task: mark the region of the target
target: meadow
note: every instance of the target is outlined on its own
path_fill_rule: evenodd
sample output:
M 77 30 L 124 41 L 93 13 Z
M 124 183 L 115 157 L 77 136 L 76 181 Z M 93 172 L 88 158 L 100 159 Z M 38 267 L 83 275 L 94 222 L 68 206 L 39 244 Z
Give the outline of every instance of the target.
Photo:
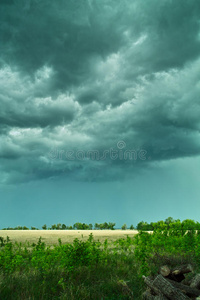
M 53 245 L 58 243 L 58 239 L 61 239 L 63 243 L 72 243 L 75 238 L 82 239 L 80 240 L 86 241 L 91 233 L 92 233 L 95 240 L 99 240 L 101 242 L 105 241 L 105 239 L 109 239 L 111 242 L 116 240 L 120 238 L 126 238 L 127 235 L 132 237 L 139 232 L 136 230 L 0 230 L 0 235 L 4 238 L 8 237 L 13 241 L 11 242 L 25 243 L 26 241 L 30 243 L 36 243 L 40 236 L 47 246 Z

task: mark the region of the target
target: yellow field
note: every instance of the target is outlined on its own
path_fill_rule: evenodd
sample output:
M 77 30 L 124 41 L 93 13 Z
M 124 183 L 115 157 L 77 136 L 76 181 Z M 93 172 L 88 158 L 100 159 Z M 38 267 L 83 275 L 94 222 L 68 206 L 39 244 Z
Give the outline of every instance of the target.
M 114 241 L 120 238 L 126 237 L 127 235 L 131 237 L 139 232 L 136 230 L 0 230 L 0 236 L 6 238 L 8 235 L 12 242 L 16 242 L 14 241 L 25 243 L 23 242 L 27 241 L 31 243 L 36 243 L 41 236 L 43 241 L 48 245 L 52 245 L 58 243 L 59 237 L 62 241 L 62 243 L 70 243 L 76 238 L 83 240 L 88 240 L 89 234 L 93 234 L 95 240 L 99 240 L 101 242 L 107 239 L 110 241 Z

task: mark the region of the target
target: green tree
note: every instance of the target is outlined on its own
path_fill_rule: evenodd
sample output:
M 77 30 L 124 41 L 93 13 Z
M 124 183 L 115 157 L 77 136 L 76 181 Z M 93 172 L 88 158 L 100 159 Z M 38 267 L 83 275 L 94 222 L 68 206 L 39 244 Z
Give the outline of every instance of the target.
M 95 222 L 95 227 L 96 231 L 98 229 L 100 229 L 100 224 L 96 223 Z
M 45 223 L 42 227 L 43 230 L 47 230 L 47 225 Z
M 190 219 L 187 219 L 182 222 L 182 226 L 184 229 L 191 230 L 196 230 L 194 229 L 198 228 L 198 226 L 195 221 Z
M 64 224 L 63 223 L 61 229 L 64 230 L 68 227 Z
M 23 226 L 23 230 L 29 230 L 29 228 L 25 226 Z
M 175 220 L 171 217 L 167 217 L 169 218 L 165 219 L 165 224 L 170 225 L 170 224 L 175 222 Z
M 150 223 L 151 229 L 153 231 L 156 223 L 152 222 Z
M 56 225 L 56 229 L 59 230 L 61 229 L 61 223 L 59 223 Z
M 82 226 L 84 230 L 89 230 L 89 225 L 85 223 L 83 223 Z
M 161 220 L 162 221 L 159 221 L 155 223 L 154 224 L 154 229 L 159 229 L 163 230 L 167 228 L 168 226 L 165 222 Z
M 132 229 L 133 231 L 134 227 L 131 223 L 130 228 L 131 231 Z
M 126 230 L 127 229 L 127 225 L 125 224 L 123 224 L 121 228 L 122 230 Z
M 116 224 L 117 223 L 109 222 L 108 225 L 108 229 L 114 230 L 114 228 Z
M 153 224 L 152 226 L 153 223 L 149 224 L 149 223 L 142 221 L 138 223 L 136 228 L 138 229 L 136 230 L 149 231 L 153 230 Z M 158 224 L 156 223 L 154 223 L 154 224 Z M 164 223 L 163 220 L 162 222 Z
M 99 224 L 100 230 L 104 229 L 104 224 L 102 223 Z
M 84 230 L 89 229 L 89 225 L 84 223 L 83 223 L 78 222 L 74 224 L 73 227 L 75 229 L 81 230 L 86 229 Z
M 103 224 L 103 229 L 108 229 L 108 224 L 109 223 L 105 222 Z
M 144 225 L 145 227 L 146 222 L 142 221 L 138 223 L 136 229 L 139 230 L 144 230 Z
M 56 223 L 55 225 L 54 223 L 51 227 L 52 230 L 55 230 L 57 227 Z

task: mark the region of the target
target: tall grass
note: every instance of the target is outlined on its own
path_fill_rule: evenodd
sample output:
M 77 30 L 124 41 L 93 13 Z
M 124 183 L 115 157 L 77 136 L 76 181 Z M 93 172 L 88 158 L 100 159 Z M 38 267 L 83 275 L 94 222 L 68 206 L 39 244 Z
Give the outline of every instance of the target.
M 54 246 L 54 248 L 46 247 L 45 243 L 40 239 L 37 244 L 29 246 L 16 243 L 12 244 L 9 240 L 3 242 L 0 252 L 0 299 L 11 299 L 15 300 L 32 299 L 107 299 L 134 299 L 139 299 L 142 287 L 142 281 L 138 276 L 136 267 L 133 263 L 133 253 L 126 254 L 119 251 L 121 247 L 115 247 L 115 252 L 113 252 L 108 242 L 101 243 L 94 241 L 91 234 L 89 238 L 86 242 L 76 239 L 74 240 L 73 244 L 63 244 L 59 239 L 59 244 Z
M 7 300 L 48 299 L 63 299 L 76 300 L 89 299 L 96 300 L 140 299 L 144 288 L 142 275 L 154 275 L 158 273 L 159 267 L 163 264 L 167 264 L 173 266 L 184 263 L 189 262 L 193 265 L 195 270 L 199 272 L 200 260 L 200 235 L 198 231 L 190 231 L 184 232 L 174 228 L 172 229 L 157 230 L 150 234 L 145 232 L 141 232 L 133 238 L 119 239 L 114 242 L 105 241 L 101 243 L 94 240 L 91 234 L 87 241 L 75 239 L 73 243 L 63 244 L 61 240 L 53 247 L 47 247 L 40 237 L 37 243 L 32 245 L 26 244 L 13 243 L 8 239 L 0 238 L 0 299 Z

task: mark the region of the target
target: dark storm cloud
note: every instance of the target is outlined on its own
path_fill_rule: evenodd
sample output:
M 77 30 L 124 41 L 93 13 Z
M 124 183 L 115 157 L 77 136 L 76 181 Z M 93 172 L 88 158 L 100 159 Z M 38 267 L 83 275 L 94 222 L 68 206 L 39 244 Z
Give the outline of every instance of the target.
M 2 41 L 1 46 L 1 55 L 4 62 L 17 65 L 23 71 L 29 74 L 33 73 L 45 64 L 51 66 L 55 71 L 54 87 L 67 89 L 74 84 L 82 83 L 93 74 L 89 62 L 94 63 L 96 57 L 105 59 L 109 54 L 117 52 L 122 48 L 127 50 L 133 42 L 143 35 L 148 36 L 142 48 L 134 49 L 127 55 L 131 69 L 126 75 L 136 75 L 183 65 L 186 60 L 197 57 L 200 49 L 198 36 L 199 30 L 199 21 L 200 5 L 196 0 L 186 1 L 165 1 L 159 2 L 155 0 L 142 2 L 138 1 L 131 2 L 123 0 L 117 1 L 74 1 L 70 0 L 50 1 L 20 1 L 14 0 L 12 7 L 1 4 L 1 10 L 0 14 L 1 24 L 0 36 Z
M 83 81 L 88 72 L 88 63 L 91 57 L 96 55 L 105 56 L 109 53 L 117 50 L 122 39 L 121 35 L 118 32 L 118 27 L 115 26 L 119 12 L 113 14 L 110 7 L 107 8 L 101 3 L 96 2 L 89 4 L 89 1 L 80 1 L 65 0 L 57 2 L 51 1 L 15 1 L 12 7 L 1 7 L 1 37 L 3 42 L 1 48 L 2 57 L 4 61 L 17 65 L 24 72 L 33 73 L 45 64 L 52 66 L 56 71 L 54 84 L 58 88 L 68 89 L 70 85 Z M 109 42 L 112 37 L 112 43 Z
M 9 68 L 5 68 L 1 70 L 0 75 L 1 108 L 0 113 L 0 128 L 7 126 L 8 127 L 20 127 L 24 128 L 29 127 L 40 127 L 53 126 L 64 123 L 69 123 L 75 116 L 79 108 L 79 104 L 70 97 L 70 95 L 64 94 L 66 95 L 61 94 L 56 98 L 49 97 L 43 98 L 35 96 L 35 91 L 41 90 L 39 91 L 47 90 L 48 86 L 47 82 L 51 72 L 49 68 L 44 68 L 36 73 L 34 80 L 30 83 L 29 78 L 21 79 L 18 72 L 14 72 Z M 51 79 L 49 79 L 50 83 Z
M 149 1 L 108 0 L 60 1 L 15 0 L 0 2 L 0 126 L 1 142 L 0 147 L 1 183 L 16 182 L 63 176 L 84 180 L 114 180 L 149 167 L 156 161 L 200 155 L 199 135 L 200 129 L 200 83 L 199 79 L 200 59 L 200 2 L 193 0 L 162 1 L 154 0 Z M 98 151 L 102 153 L 111 149 L 121 150 L 117 147 L 119 140 L 126 143 L 123 150 L 146 150 L 145 160 L 139 159 L 133 161 L 120 159 L 113 159 L 108 155 L 105 160 L 79 159 L 67 160 L 65 151 Z M 49 154 L 56 149 L 61 152 L 62 158 L 51 159 Z
M 40 127 L 53 126 L 64 123 L 68 123 L 73 119 L 75 111 L 75 107 L 67 107 L 63 105 L 54 105 L 49 101 L 43 105 L 39 105 L 38 107 L 34 108 L 32 103 L 29 103 L 26 108 L 19 107 L 19 111 L 9 110 L 5 109 L 4 112 L 2 108 L 0 126 L 2 122 L 2 125 L 6 124 L 11 127 Z

